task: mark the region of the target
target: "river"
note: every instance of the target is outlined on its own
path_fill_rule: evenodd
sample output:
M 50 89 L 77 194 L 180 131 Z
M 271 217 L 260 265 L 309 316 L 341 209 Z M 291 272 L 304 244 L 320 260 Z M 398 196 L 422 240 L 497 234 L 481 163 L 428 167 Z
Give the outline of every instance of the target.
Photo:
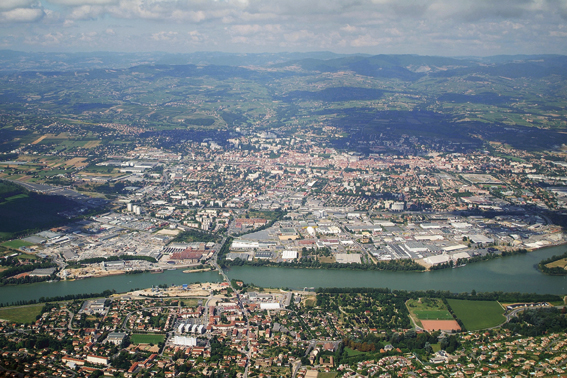
M 452 292 L 483 292 L 496 291 L 557 294 L 567 294 L 567 276 L 545 276 L 534 267 L 543 259 L 561 254 L 567 250 L 567 245 L 542 249 L 529 253 L 470 264 L 460 268 L 421 273 L 376 271 L 324 270 L 257 267 L 244 266 L 232 268 L 226 272 L 230 278 L 238 279 L 264 287 L 286 287 L 296 289 L 306 287 L 369 287 L 408 290 L 448 290 Z M 97 293 L 108 289 L 123 292 L 136 288 L 146 288 L 163 284 L 178 284 L 198 282 L 219 282 L 222 276 L 215 272 L 208 272 L 185 274 L 180 269 L 157 274 L 146 273 L 69 281 L 0 287 L 0 302 L 4 304 L 19 300 L 29 300 L 55 296 L 84 293 Z
M 223 280 L 218 272 L 183 273 L 183 270 L 167 270 L 162 273 L 153 274 L 153 273 L 128 274 L 68 281 L 44 282 L 13 286 L 8 286 L 0 287 L 0 303 L 7 304 L 20 300 L 36 300 L 42 297 L 48 297 L 63 296 L 72 294 L 95 293 L 99 293 L 108 290 L 115 290 L 118 292 L 126 292 L 133 289 L 146 288 L 163 284 L 188 284 L 198 282 L 219 282 Z

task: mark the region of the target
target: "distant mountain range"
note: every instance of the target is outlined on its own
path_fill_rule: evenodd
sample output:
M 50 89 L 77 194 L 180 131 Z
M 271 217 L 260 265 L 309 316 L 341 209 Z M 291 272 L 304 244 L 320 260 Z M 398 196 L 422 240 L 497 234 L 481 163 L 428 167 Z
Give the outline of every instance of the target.
M 408 81 L 416 80 L 426 75 L 433 75 L 437 77 L 483 74 L 513 78 L 522 77 L 530 77 L 539 78 L 551 75 L 558 75 L 564 77 L 567 73 L 567 56 L 557 55 L 502 55 L 487 57 L 460 57 L 456 58 L 433 56 L 405 55 L 343 55 L 330 52 L 236 54 L 216 52 L 199 52 L 187 54 L 153 53 L 125 53 L 103 52 L 77 53 L 32 53 L 9 50 L 0 50 L 0 72 L 85 70 L 107 68 L 124 68 L 143 65 L 203 65 L 260 67 L 278 69 L 293 69 L 307 71 L 332 72 L 351 71 L 363 76 L 393 78 Z

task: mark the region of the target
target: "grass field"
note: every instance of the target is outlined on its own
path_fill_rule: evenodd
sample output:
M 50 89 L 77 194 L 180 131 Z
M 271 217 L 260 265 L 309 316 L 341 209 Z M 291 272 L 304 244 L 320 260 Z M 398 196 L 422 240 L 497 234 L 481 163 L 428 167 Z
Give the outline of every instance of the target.
M 349 357 L 360 355 L 363 355 L 367 353 L 365 352 L 359 351 L 351 349 L 351 348 L 346 347 L 344 350 L 346 351 Z
M 309 297 L 304 299 L 304 305 L 307 307 L 313 307 L 317 303 L 315 298 L 311 297 Z
M 0 308 L 0 319 L 8 320 L 9 321 L 19 323 L 30 323 L 35 321 L 37 316 L 41 313 L 43 306 L 42 304 L 33 305 L 14 307 Z
M 334 378 L 338 375 L 337 374 L 336 372 L 319 372 L 317 378 Z
M 329 256 L 327 257 L 323 256 L 319 256 L 318 258 L 319 262 L 324 263 L 336 263 L 336 258 L 333 256 Z
M 1 244 L 3 246 L 15 249 L 17 249 L 24 246 L 30 246 L 35 244 L 26 241 L 20 240 L 13 240 L 11 241 L 5 242 Z
M 451 320 L 454 318 L 452 316 L 441 299 L 433 298 L 421 298 L 417 300 L 412 299 L 407 301 L 406 305 L 413 317 L 419 320 Z
M 567 266 L 567 258 L 566 258 L 555 261 L 554 261 L 545 265 L 548 268 L 557 268 L 555 267 L 564 268 Z
M 185 307 L 196 307 L 198 304 L 199 299 L 182 299 L 181 301 Z
M 279 215 L 278 212 L 265 210 L 253 210 L 248 213 L 248 217 L 251 218 L 260 218 L 264 219 L 273 220 L 277 219 L 278 215 Z
M 157 344 L 165 340 L 165 335 L 155 334 L 135 334 L 131 335 L 130 339 L 133 344 Z
M 472 331 L 488 328 L 500 325 L 505 321 L 504 310 L 498 302 L 494 301 L 473 301 L 448 299 L 448 302 L 456 316 L 462 321 L 467 330 Z
M 452 315 L 447 311 L 449 310 L 443 310 L 437 311 L 431 310 L 433 311 L 414 311 L 414 314 L 421 320 L 451 320 L 453 319 Z
M 20 260 L 37 260 L 40 258 L 36 256 L 37 255 L 22 253 L 20 253 L 16 258 Z

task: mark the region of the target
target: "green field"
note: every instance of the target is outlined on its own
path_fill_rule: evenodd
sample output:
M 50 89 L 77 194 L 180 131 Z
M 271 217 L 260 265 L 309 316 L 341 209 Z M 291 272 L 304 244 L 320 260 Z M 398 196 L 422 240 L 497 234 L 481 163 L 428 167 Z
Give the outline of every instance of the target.
M 317 378 L 334 378 L 338 375 L 337 374 L 336 372 L 319 372 Z
M 11 241 L 5 242 L 1 244 L 0 245 L 11 248 L 16 249 L 17 249 L 24 246 L 30 246 L 35 244 L 26 241 L 20 240 L 13 240 Z
M 451 314 L 446 310 L 437 311 L 431 310 L 433 311 L 413 311 L 414 314 L 421 320 L 452 320 L 453 318 Z
M 29 195 L 21 193 L 23 194 L 19 194 L 9 197 L 5 198 L 5 201 L 7 201 L 2 203 L 4 203 L 15 200 L 19 199 L 28 198 L 28 196 Z
M 506 319 L 503 314 L 504 310 L 498 302 L 494 301 L 473 301 L 449 299 L 447 301 L 456 315 L 463 323 L 467 330 L 471 331 L 483 329 L 497 326 L 503 323 Z
M 35 321 L 37 316 L 41 314 L 41 311 L 44 305 L 40 304 L 33 305 L 14 307 L 0 308 L 0 318 L 11 322 L 22 323 L 30 323 Z
M 346 351 L 349 357 L 355 356 L 362 355 L 366 354 L 368 352 L 357 351 L 359 350 L 354 350 L 350 348 L 346 347 L 344 350 Z
M 406 305 L 411 314 L 416 318 L 420 320 L 451 320 L 454 318 L 452 316 L 441 299 L 435 298 L 420 298 L 417 300 L 411 299 L 407 301 Z
M 276 211 L 260 210 L 250 210 L 248 214 L 248 218 L 260 218 L 264 219 L 273 220 L 277 219 L 280 214 Z
M 130 336 L 130 339 L 133 344 L 158 344 L 159 342 L 163 342 L 165 339 L 165 335 L 157 334 L 134 334 Z

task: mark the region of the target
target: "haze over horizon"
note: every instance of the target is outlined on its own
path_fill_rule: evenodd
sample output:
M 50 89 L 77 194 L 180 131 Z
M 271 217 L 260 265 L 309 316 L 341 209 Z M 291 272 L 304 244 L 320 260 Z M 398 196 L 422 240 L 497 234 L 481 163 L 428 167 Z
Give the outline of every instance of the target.
M 322 0 L 299 2 L 291 0 L 102 0 L 1 0 L 0 5 L 0 48 L 24 51 L 71 52 L 112 51 L 121 52 L 153 52 L 161 51 L 183 53 L 202 51 L 216 51 L 246 53 L 296 51 L 332 51 L 337 53 L 408 54 L 451 56 L 481 56 L 505 54 L 567 54 L 567 0 L 502 0 L 498 1 L 470 0 L 459 1 L 441 0 Z

